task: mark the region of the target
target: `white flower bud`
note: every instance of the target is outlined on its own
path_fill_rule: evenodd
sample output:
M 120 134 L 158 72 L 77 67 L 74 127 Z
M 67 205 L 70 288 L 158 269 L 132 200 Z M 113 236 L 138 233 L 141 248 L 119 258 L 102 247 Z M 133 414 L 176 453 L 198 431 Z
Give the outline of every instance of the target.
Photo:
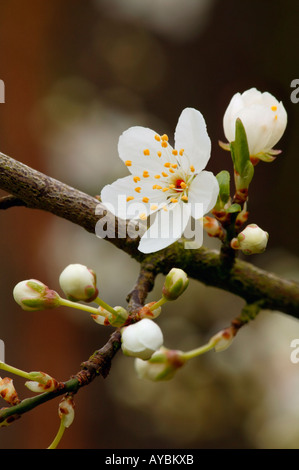
M 163 335 L 161 329 L 156 323 L 149 319 L 144 318 L 136 323 L 128 326 L 122 329 L 122 349 L 124 354 L 129 356 L 138 357 L 144 360 L 149 359 L 155 351 L 161 347 L 163 343 Z
M 237 118 L 241 120 L 246 132 L 250 156 L 254 156 L 266 161 L 273 161 L 272 155 L 280 152 L 273 151 L 273 148 L 281 138 L 285 130 L 287 123 L 287 113 L 282 103 L 277 101 L 277 99 L 268 92 L 262 93 L 255 88 L 251 88 L 242 94 L 236 93 L 231 100 L 225 112 L 223 120 L 224 133 L 228 141 L 231 142 L 235 140 L 235 126 Z
M 135 360 L 135 369 L 139 378 L 154 381 L 164 380 L 168 380 L 172 379 L 176 372 L 185 362 L 181 355 L 181 351 L 172 351 L 162 347 L 157 351 L 155 352 L 149 360 L 144 360 L 137 358 Z
M 18 397 L 18 395 L 13 384 L 13 380 L 10 378 L 6 377 L 2 379 L 0 376 L 0 396 L 11 405 L 15 405 L 19 403 L 20 401 Z
M 158 306 L 155 310 L 153 307 L 156 302 L 150 302 L 142 307 L 139 311 L 138 313 L 140 319 L 145 318 L 153 319 L 158 317 L 160 314 L 162 310 L 160 306 Z M 152 308 L 152 309 L 150 308 L 151 306 Z
M 79 301 L 90 302 L 94 300 L 98 295 L 98 290 L 96 284 L 96 275 L 94 271 L 81 264 L 71 264 L 64 269 L 60 275 L 59 282 L 62 289 L 69 300 L 74 301 Z
M 25 386 L 30 390 L 33 392 L 38 393 L 47 392 L 55 390 L 58 386 L 58 382 L 54 378 L 47 374 L 43 372 L 30 372 L 30 376 L 34 379 L 36 379 L 37 380 L 29 381 L 25 382 Z
M 211 338 L 210 342 L 214 344 L 214 348 L 216 352 L 221 352 L 227 349 L 231 344 L 236 334 L 236 331 L 234 327 L 229 327 L 223 330 L 222 330 Z
M 249 224 L 238 236 L 231 241 L 232 248 L 236 249 L 240 249 L 243 253 L 247 255 L 261 253 L 265 251 L 269 237 L 269 234 L 263 230 L 255 224 Z
M 64 427 L 68 428 L 72 423 L 74 419 L 75 414 L 74 409 L 74 400 L 72 396 L 68 396 L 63 398 L 59 405 L 58 412 L 59 416 L 63 423 Z
M 31 280 L 20 281 L 15 287 L 13 291 L 13 296 L 15 300 L 24 310 L 29 311 L 33 311 L 54 308 L 60 306 L 60 297 L 57 292 L 50 289 L 44 284 L 38 280 L 30 279 Z
M 110 312 L 108 312 L 107 319 L 110 325 L 117 327 L 123 326 L 127 319 L 129 315 L 128 311 L 124 308 L 120 306 L 115 306 L 117 307 L 113 307 L 113 308 L 116 313 L 114 314 Z
M 177 299 L 185 290 L 188 286 L 189 280 L 186 274 L 182 269 L 176 268 L 172 268 L 166 277 L 163 288 L 162 292 L 164 297 L 169 301 Z

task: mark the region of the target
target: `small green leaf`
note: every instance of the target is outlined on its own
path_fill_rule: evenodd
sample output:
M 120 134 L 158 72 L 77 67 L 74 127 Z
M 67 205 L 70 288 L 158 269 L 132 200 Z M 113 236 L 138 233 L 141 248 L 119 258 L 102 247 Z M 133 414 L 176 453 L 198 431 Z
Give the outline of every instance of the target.
M 236 121 L 236 126 L 235 141 L 231 143 L 231 153 L 234 166 L 235 174 L 235 178 L 237 189 L 243 189 L 248 188 L 254 174 L 254 167 L 250 159 L 250 157 L 247 139 L 246 132 L 241 120 L 238 118 Z
M 247 164 L 250 160 L 250 156 L 249 151 L 247 139 L 246 132 L 241 120 L 239 118 L 236 120 L 235 135 L 235 141 L 231 142 L 232 156 L 234 167 L 238 174 L 242 177 L 245 170 Z
M 228 213 L 231 213 L 240 212 L 242 209 L 240 205 L 235 203 L 236 204 L 232 204 L 227 210 Z
M 225 204 L 228 202 L 230 195 L 230 175 L 228 171 L 224 170 L 219 173 L 216 176 L 219 186 L 220 190 L 219 191 L 219 196 L 222 202 Z
M 246 164 L 243 170 L 242 178 L 243 182 L 247 185 L 245 186 L 248 187 L 253 177 L 254 173 L 254 167 L 250 160 L 249 160 Z

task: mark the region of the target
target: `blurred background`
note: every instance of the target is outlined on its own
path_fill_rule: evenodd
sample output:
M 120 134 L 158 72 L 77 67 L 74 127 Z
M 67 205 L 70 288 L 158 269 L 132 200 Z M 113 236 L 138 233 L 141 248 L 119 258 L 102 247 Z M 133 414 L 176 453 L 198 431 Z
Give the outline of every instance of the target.
M 142 125 L 172 136 L 181 110 L 189 106 L 199 109 L 204 115 L 212 142 L 212 157 L 207 168 L 214 172 L 231 168 L 230 155 L 219 148 L 218 140 L 224 140 L 222 118 L 232 95 L 252 87 L 270 92 L 285 104 L 289 120 L 287 130 L 278 147 L 284 151 L 273 164 L 262 163 L 257 167 L 250 194 L 250 220 L 270 233 L 267 253 L 249 259 L 257 265 L 291 279 L 299 279 L 297 218 L 293 211 L 298 204 L 298 186 L 299 106 L 290 101 L 291 81 L 298 78 L 298 2 L 243 0 L 88 0 L 17 1 L 11 0 L 0 5 L 0 78 L 5 82 L 5 103 L 0 105 L 0 151 L 38 170 L 92 195 L 100 194 L 101 187 L 128 173 L 117 154 L 118 136 L 131 125 Z M 299 337 L 299 321 L 277 312 L 262 312 L 254 322 L 241 330 L 232 347 L 221 354 L 210 353 L 189 363 L 168 383 L 149 383 L 136 378 L 133 359 L 117 354 L 109 378 L 96 380 L 76 395 L 76 419 L 65 435 L 59 448 L 81 449 L 188 448 L 214 449 L 223 448 L 299 448 L 299 366 L 290 362 L 291 340 Z M 139 270 L 138 264 L 116 248 L 66 221 L 39 211 L 14 208 L 0 214 L 1 241 L 0 246 L 0 337 L 5 343 L 5 362 L 25 370 L 43 370 L 64 381 L 79 370 L 80 364 L 105 343 L 112 330 L 98 326 L 86 313 L 62 308 L 48 312 L 24 312 L 13 302 L 12 293 L 14 285 L 24 279 L 37 278 L 61 293 L 58 282 L 60 272 L 70 263 L 83 263 L 97 271 L 101 298 L 113 305 L 125 305 L 126 296 L 133 286 Z M 192 281 L 184 296 L 164 309 L 157 321 L 163 330 L 166 347 L 187 350 L 199 346 L 237 315 L 243 305 L 242 299 Z M 58 401 L 52 401 L 25 415 L 10 427 L 1 429 L 0 449 L 46 448 L 55 436 L 59 425 L 57 410 Z M 14 381 L 21 399 L 31 395 L 17 377 Z M 159 277 L 149 300 L 160 298 L 163 278 Z M 218 248 L 218 243 L 205 238 L 206 246 Z

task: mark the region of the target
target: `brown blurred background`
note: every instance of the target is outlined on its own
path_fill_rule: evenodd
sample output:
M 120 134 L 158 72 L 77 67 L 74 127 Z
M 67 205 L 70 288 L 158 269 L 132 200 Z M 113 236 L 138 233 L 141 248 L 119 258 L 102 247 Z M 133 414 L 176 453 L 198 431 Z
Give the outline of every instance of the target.
M 11 0 L 0 5 L 0 78 L 5 82 L 5 104 L 0 104 L 0 151 L 90 194 L 99 194 L 102 187 L 127 173 L 117 154 L 118 136 L 131 125 L 143 125 L 172 136 L 180 112 L 189 105 L 203 112 L 213 145 L 212 156 L 208 168 L 215 172 L 231 168 L 230 156 L 218 147 L 218 140 L 223 139 L 222 118 L 232 94 L 253 87 L 270 92 L 285 104 L 289 119 L 287 131 L 277 147 L 284 151 L 273 164 L 259 164 L 250 192 L 250 222 L 255 222 L 271 234 L 267 252 L 249 261 L 291 279 L 299 279 L 297 222 L 298 186 L 299 106 L 290 102 L 291 81 L 298 77 L 298 1 L 226 0 L 53 0 L 49 2 Z M 222 354 L 209 354 L 190 363 L 169 383 L 151 383 L 140 381 L 135 375 L 132 360 L 118 353 L 108 379 L 97 379 L 76 396 L 76 417 L 59 448 L 103 449 L 140 448 L 299 448 L 299 366 L 290 362 L 290 341 L 299 336 L 298 321 L 275 312 L 263 312 L 256 321 L 241 331 L 233 346 Z M 26 370 L 43 370 L 61 380 L 67 380 L 93 352 L 104 344 L 111 331 L 95 324 L 87 314 L 60 308 L 50 312 L 24 312 L 12 301 L 13 286 L 22 279 L 37 278 L 60 292 L 57 277 L 68 263 L 83 263 L 97 270 L 101 297 L 113 305 L 123 305 L 138 273 L 138 264 L 120 251 L 66 221 L 42 212 L 16 208 L 0 214 L 1 240 L 0 251 L 1 273 L 0 337 L 5 343 L 5 359 L 10 364 Z M 192 282 L 189 289 L 175 304 L 166 306 L 158 321 L 163 330 L 166 346 L 186 350 L 197 347 L 239 313 L 244 302 L 230 294 Z M 25 415 L 10 427 L 1 430 L 0 448 L 5 449 L 47 448 L 58 428 L 57 402 L 51 402 Z M 15 379 L 20 398 L 29 396 L 23 380 Z M 160 276 L 150 301 L 159 297 L 163 280 Z M 211 239 L 206 239 L 207 246 L 218 247 Z

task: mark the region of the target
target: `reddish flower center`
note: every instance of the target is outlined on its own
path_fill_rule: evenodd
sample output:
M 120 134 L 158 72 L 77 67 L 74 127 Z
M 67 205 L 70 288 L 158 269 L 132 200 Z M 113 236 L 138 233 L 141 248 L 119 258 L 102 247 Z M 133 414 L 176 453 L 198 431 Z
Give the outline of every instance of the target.
M 175 183 L 175 189 L 182 189 L 181 183 L 185 183 L 183 179 L 177 179 Z

